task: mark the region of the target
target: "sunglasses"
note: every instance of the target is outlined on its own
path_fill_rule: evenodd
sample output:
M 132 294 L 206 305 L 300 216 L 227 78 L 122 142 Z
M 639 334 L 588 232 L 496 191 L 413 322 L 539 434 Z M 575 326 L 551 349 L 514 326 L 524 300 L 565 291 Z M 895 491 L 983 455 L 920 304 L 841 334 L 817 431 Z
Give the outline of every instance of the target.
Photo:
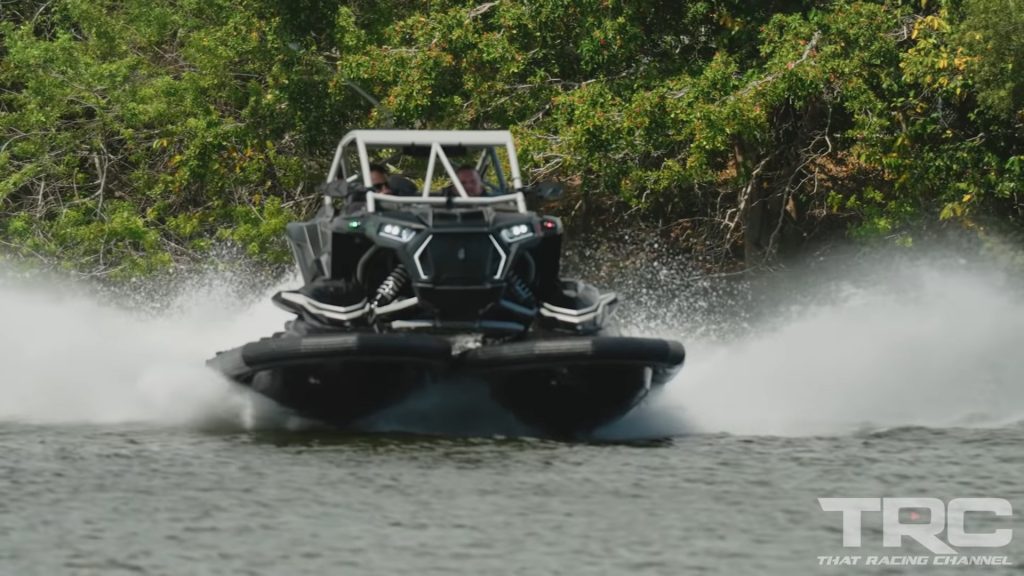
M 379 191 L 383 190 L 388 187 L 386 183 L 376 183 L 378 184 L 373 184 L 372 187 L 374 190 Z

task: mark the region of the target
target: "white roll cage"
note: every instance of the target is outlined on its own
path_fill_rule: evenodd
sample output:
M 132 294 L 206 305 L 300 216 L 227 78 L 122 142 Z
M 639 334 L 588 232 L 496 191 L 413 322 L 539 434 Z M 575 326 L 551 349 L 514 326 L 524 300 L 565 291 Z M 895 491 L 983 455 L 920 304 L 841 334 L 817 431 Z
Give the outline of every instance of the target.
M 338 145 L 327 179 L 328 184 L 342 178 L 349 182 L 360 180 L 368 189 L 371 185 L 369 149 L 421 147 L 430 149 L 424 183 L 419 196 L 396 196 L 371 192 L 367 194 L 367 211 L 374 212 L 379 204 L 455 205 L 459 206 L 510 205 L 520 212 L 526 212 L 526 204 L 522 191 L 523 186 L 513 138 L 509 131 L 489 130 L 455 130 L 451 131 L 431 130 L 354 130 L 345 135 Z M 483 175 L 486 170 L 493 167 L 503 191 L 510 190 L 514 191 L 496 196 L 472 197 L 467 194 L 445 152 L 445 147 L 458 147 L 483 151 L 477 162 L 477 170 Z M 439 160 L 459 197 L 448 198 L 431 194 L 436 165 Z M 509 170 L 507 182 L 498 153 L 502 148 L 506 152 Z M 347 153 L 354 146 L 359 166 L 348 166 Z M 332 199 L 326 195 L 324 201 L 329 204 Z

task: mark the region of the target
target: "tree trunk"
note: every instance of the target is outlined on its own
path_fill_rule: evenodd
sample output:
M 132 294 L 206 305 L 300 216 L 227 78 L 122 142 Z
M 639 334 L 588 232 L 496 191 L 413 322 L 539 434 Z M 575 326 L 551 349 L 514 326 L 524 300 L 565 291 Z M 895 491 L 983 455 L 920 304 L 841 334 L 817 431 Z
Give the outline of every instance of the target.
M 765 199 L 764 183 L 760 175 L 767 161 L 766 157 L 755 166 L 748 153 L 748 146 L 742 138 L 738 137 L 734 139 L 734 156 L 738 174 L 746 179 L 746 184 L 741 190 L 739 200 L 739 219 L 744 245 L 744 260 L 747 266 L 759 264 L 765 259 L 765 252 L 771 232 L 768 222 L 768 212 Z

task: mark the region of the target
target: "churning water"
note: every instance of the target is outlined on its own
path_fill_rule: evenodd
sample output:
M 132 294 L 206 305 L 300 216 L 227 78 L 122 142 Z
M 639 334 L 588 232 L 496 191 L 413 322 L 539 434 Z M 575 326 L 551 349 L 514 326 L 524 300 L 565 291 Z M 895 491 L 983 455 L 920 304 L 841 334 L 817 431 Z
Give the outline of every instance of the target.
M 1024 331 L 1024 299 L 1000 274 L 916 265 L 869 286 L 841 282 L 832 286 L 828 303 L 819 297 L 785 307 L 756 325 L 745 324 L 728 338 L 691 338 L 689 327 L 701 321 L 685 289 L 641 292 L 635 302 L 623 293 L 626 310 L 621 311 L 629 332 L 679 339 L 687 345 L 688 360 L 679 377 L 623 424 L 606 433 L 658 438 L 686 433 L 715 433 L 793 435 L 832 434 L 894 426 L 995 426 L 1024 420 L 1024 356 L 1020 353 Z M 192 423 L 230 416 L 244 394 L 204 367 L 204 360 L 216 352 L 279 330 L 289 315 L 270 304 L 269 296 L 278 289 L 296 284 L 294 279 L 262 293 L 239 296 L 227 278 L 200 278 L 180 298 L 155 310 L 118 308 L 117 302 L 46 287 L 10 283 L 0 287 L 0 349 L 5 373 L 0 388 L 0 420 L 42 423 Z M 663 311 L 697 315 L 674 319 Z M 488 432 L 477 423 L 472 433 Z
M 677 380 L 626 419 L 599 432 L 600 443 L 569 444 L 514 438 L 517 428 L 470 401 L 437 419 L 429 397 L 376 423 L 376 429 L 455 435 L 446 438 L 354 436 L 291 428 L 295 420 L 284 417 L 257 431 L 248 417 L 251 399 L 202 365 L 211 354 L 278 330 L 288 316 L 269 304 L 270 291 L 240 295 L 228 278 L 199 280 L 170 305 L 119 307 L 116 301 L 33 281 L 4 280 L 0 293 L 0 574 L 248 574 L 401 573 L 728 574 L 879 573 L 886 568 L 819 567 L 817 556 L 858 553 L 841 547 L 841 518 L 818 508 L 817 497 L 893 496 L 1000 497 L 1024 507 L 1019 446 L 1024 438 L 1024 353 L 1024 300 L 1013 284 L 997 272 L 941 262 L 834 279 L 766 289 L 771 298 L 741 296 L 747 288 L 710 279 L 680 281 L 664 270 L 621 284 L 622 317 L 629 331 L 676 338 L 687 344 L 688 361 Z M 883 549 L 870 515 L 865 517 L 865 554 L 921 554 L 921 548 Z M 1017 544 L 994 552 L 1024 561 Z

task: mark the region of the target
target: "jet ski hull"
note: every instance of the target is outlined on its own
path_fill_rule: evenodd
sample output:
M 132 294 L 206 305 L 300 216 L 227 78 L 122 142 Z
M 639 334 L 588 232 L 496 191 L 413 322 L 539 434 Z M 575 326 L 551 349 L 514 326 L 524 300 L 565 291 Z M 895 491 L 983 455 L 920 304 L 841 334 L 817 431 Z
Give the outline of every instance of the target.
M 572 338 L 531 340 L 471 350 L 461 357 L 460 369 L 487 377 L 494 399 L 525 423 L 559 435 L 569 435 L 590 430 L 620 418 L 630 411 L 652 391 L 666 384 L 681 368 L 685 355 L 682 345 L 673 341 L 645 338 L 607 337 L 578 337 Z
M 450 342 L 443 337 L 418 334 L 371 334 L 359 333 L 292 335 L 285 333 L 218 354 L 207 364 L 237 382 L 306 417 L 344 428 L 400 402 L 429 381 L 450 377 L 488 387 L 492 398 L 521 421 L 549 435 L 568 436 L 583 434 L 623 416 L 643 400 L 650 391 L 665 384 L 681 368 L 685 351 L 678 342 L 647 338 L 583 337 L 540 339 L 484 346 L 454 354 Z
M 285 333 L 218 354 L 206 364 L 235 381 L 306 417 L 342 427 L 402 401 L 422 383 L 423 375 L 444 369 L 451 357 L 451 345 L 442 338 L 421 335 L 327 334 L 296 336 Z

